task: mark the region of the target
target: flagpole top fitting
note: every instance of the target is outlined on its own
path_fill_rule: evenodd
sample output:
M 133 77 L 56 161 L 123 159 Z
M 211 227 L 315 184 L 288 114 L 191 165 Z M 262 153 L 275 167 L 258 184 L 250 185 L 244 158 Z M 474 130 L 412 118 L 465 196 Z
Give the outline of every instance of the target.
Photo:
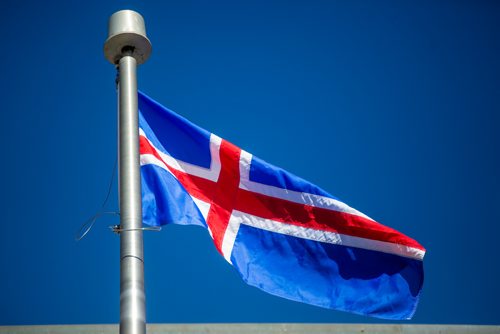
M 131 10 L 122 10 L 114 13 L 110 18 L 108 25 L 108 37 L 104 45 L 104 53 L 107 60 L 114 64 L 118 64 L 121 58 L 126 55 L 134 57 L 139 65 L 145 62 L 150 56 L 152 48 L 151 43 L 147 37 L 144 20 L 140 14 Z

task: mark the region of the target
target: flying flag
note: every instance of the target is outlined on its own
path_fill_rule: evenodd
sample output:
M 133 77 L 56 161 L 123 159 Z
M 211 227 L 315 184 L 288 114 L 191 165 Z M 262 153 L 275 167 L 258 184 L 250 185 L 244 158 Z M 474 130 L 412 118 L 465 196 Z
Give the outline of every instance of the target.
M 199 225 L 208 230 L 218 251 L 238 272 L 246 283 L 277 296 L 322 307 L 388 319 L 410 319 L 415 311 L 423 283 L 423 258 L 426 251 L 419 243 L 397 231 L 382 225 L 311 183 L 266 162 L 192 123 L 139 92 L 140 160 L 141 166 L 143 218 L 145 224 L 157 226 L 168 224 Z

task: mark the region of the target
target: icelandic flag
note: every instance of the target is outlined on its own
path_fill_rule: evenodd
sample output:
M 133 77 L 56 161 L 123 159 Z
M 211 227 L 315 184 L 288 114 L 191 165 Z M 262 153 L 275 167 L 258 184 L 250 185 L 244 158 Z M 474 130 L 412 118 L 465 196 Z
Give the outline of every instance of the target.
M 156 226 L 168 224 L 200 225 L 208 230 L 218 251 L 239 273 L 246 283 L 274 295 L 322 307 L 388 319 L 410 319 L 415 311 L 423 283 L 423 258 L 426 250 L 416 241 L 392 229 L 382 225 L 316 186 L 284 170 L 262 160 L 194 124 L 157 103 L 143 93 L 139 93 L 140 155 L 142 187 L 143 223 Z

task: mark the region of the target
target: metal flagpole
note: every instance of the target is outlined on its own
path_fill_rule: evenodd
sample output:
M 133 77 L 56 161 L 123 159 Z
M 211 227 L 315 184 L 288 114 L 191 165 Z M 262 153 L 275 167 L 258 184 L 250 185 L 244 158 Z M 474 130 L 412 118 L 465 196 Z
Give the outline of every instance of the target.
M 144 278 L 143 243 L 139 148 L 138 115 L 137 88 L 136 67 L 147 60 L 151 52 L 151 44 L 146 35 L 144 20 L 140 14 L 130 10 L 123 10 L 115 13 L 110 17 L 108 31 L 108 38 L 105 43 L 104 48 L 105 57 L 112 63 L 118 66 L 119 74 L 118 88 L 119 102 L 119 176 L 120 236 L 120 333 L 129 334 L 137 334 L 146 333 Z

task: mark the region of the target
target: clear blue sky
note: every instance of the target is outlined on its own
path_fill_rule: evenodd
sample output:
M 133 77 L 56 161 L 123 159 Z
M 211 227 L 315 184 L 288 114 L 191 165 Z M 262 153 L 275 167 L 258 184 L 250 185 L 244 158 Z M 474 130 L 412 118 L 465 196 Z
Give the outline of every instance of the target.
M 110 217 L 98 222 L 89 236 L 77 244 L 72 237 L 82 222 L 98 209 L 105 195 L 116 154 L 116 99 L 113 66 L 104 59 L 102 48 L 107 32 L 107 20 L 114 11 L 129 8 L 143 14 L 154 50 L 150 60 L 139 68 L 139 89 L 194 122 L 262 158 L 311 181 L 370 216 L 420 241 L 427 249 L 423 295 L 413 323 L 451 323 L 500 324 L 500 267 L 498 257 L 500 185 L 500 3 L 482 1 L 376 2 L 291 1 L 164 1 L 36 1 L 1 3 L 0 24 L 2 33 L 0 134 L 2 146 L 1 180 L 0 287 L 0 324 L 116 323 L 119 319 L 119 238 L 106 228 L 118 222 Z M 147 312 L 148 322 L 381 322 L 375 319 L 309 306 L 273 297 L 243 283 L 236 272 L 218 255 L 207 233 L 202 228 L 170 226 L 159 233 L 149 232 L 145 237 Z M 108 208 L 117 209 L 116 185 Z

